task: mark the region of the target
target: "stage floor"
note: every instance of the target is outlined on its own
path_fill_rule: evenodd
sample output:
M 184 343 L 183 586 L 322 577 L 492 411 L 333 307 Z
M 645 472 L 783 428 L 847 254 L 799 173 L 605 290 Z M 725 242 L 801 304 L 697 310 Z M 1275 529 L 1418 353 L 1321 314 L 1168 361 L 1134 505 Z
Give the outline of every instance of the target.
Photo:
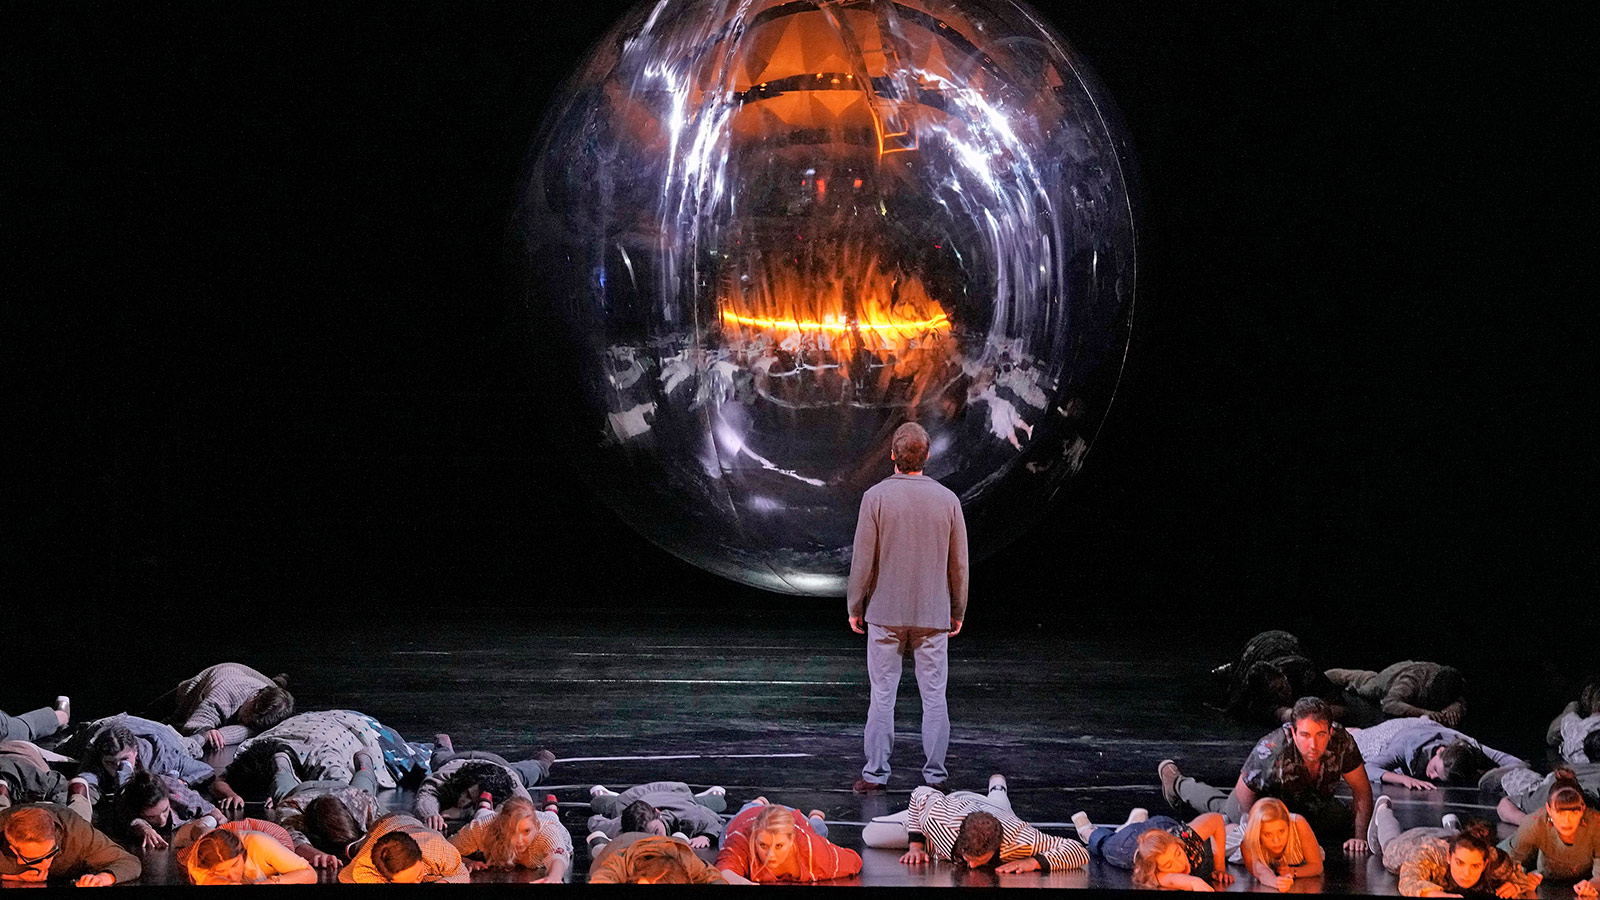
M 861 729 L 867 704 L 863 638 L 847 629 L 841 601 L 836 614 L 658 610 L 606 613 L 598 623 L 581 608 L 440 609 L 435 616 L 385 619 L 380 602 L 362 622 L 305 623 L 253 639 L 216 622 L 218 638 L 153 658 L 133 674 L 81 685 L 72 672 L 55 673 L 80 718 L 138 709 L 177 681 L 210 663 L 237 659 L 269 673 L 287 672 L 300 709 L 351 708 L 372 714 L 414 741 L 447 731 L 458 749 L 487 749 L 515 759 L 549 747 L 558 757 L 549 782 L 533 792 L 556 794 L 576 848 L 575 882 L 584 878 L 588 788 L 666 779 L 726 787 L 730 813 L 755 796 L 826 813 L 834 841 L 862 851 L 864 872 L 844 885 L 928 886 L 972 883 L 1022 887 L 1128 888 L 1127 873 L 1094 863 L 1085 871 L 1004 876 L 957 874 L 947 865 L 913 868 L 898 864 L 898 852 L 861 848 L 859 830 L 872 816 L 902 809 L 920 780 L 920 706 L 909 665 L 902 684 L 891 783 L 886 796 L 858 797 L 850 789 L 861 763 Z M 1072 834 L 1068 818 L 1081 808 L 1096 822 L 1120 822 L 1133 805 L 1167 813 L 1154 772 L 1159 759 L 1173 756 L 1188 773 L 1221 785 L 1232 781 L 1245 754 L 1264 729 L 1232 722 L 1207 705 L 1210 667 L 1228 658 L 1247 635 L 1153 640 L 1150 629 L 1111 621 L 1082 621 L 1065 614 L 1058 621 L 984 621 L 981 617 L 950 644 L 951 788 L 983 791 L 990 772 L 1005 773 L 1016 812 L 1051 833 Z M 1423 793 L 1388 788 L 1403 826 L 1435 824 L 1445 811 L 1493 817 L 1493 800 L 1462 788 Z M 1295 891 L 1397 894 L 1397 882 L 1373 857 L 1331 857 L 1324 876 L 1295 885 Z M 1538 731 L 1506 735 L 1491 698 L 1473 705 L 1464 728 L 1496 747 L 1543 761 Z M 146 881 L 176 881 L 168 853 L 148 856 Z M 409 793 L 389 792 L 383 799 L 390 808 L 409 809 Z M 476 873 L 475 881 L 521 880 L 516 873 Z M 1235 891 L 1259 888 L 1235 866 Z M 1553 885 L 1540 889 L 1543 897 L 1571 894 Z

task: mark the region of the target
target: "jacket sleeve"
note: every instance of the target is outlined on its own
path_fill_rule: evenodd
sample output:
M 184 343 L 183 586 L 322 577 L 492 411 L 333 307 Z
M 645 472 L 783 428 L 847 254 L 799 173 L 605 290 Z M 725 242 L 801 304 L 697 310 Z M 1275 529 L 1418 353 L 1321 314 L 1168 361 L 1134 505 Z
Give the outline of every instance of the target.
M 953 516 L 948 553 L 948 583 L 951 602 L 951 617 L 953 621 L 964 621 L 968 596 L 969 568 L 967 532 L 962 509 L 958 498 L 953 503 Z
M 1443 885 L 1448 876 L 1448 868 L 1437 848 L 1429 846 L 1423 848 L 1413 857 L 1402 864 L 1400 872 L 1398 885 L 1401 895 L 1412 897 L 1422 896 L 1423 892 L 1444 891 Z
M 439 814 L 441 809 L 438 792 L 443 779 L 439 776 L 430 774 L 418 788 L 414 802 L 415 816 L 420 819 L 425 819 L 429 816 Z
M 852 559 L 847 584 L 847 616 L 855 618 L 863 617 L 875 587 L 877 576 L 877 504 L 871 496 L 863 496 L 853 543 Z
M 748 878 L 750 874 L 749 839 L 749 825 L 752 820 L 747 819 L 737 824 L 730 822 L 723 836 L 723 844 L 716 858 L 716 867 L 720 870 L 724 869 L 733 871 Z
M 136 879 L 142 874 L 142 864 L 138 858 L 113 842 L 110 838 L 74 813 L 58 817 L 68 833 L 72 842 L 79 851 L 79 865 L 73 868 L 82 870 L 83 874 L 105 872 L 112 875 L 118 884 Z

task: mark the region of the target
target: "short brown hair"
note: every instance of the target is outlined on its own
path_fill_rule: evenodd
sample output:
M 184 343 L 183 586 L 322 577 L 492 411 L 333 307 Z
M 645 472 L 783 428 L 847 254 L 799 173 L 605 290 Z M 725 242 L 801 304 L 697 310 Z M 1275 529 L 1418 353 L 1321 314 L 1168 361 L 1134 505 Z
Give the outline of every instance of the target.
M 1312 696 L 1299 698 L 1294 704 L 1291 711 L 1290 723 L 1295 723 L 1308 718 L 1326 725 L 1332 726 L 1334 720 L 1333 713 L 1330 705 L 1320 697 Z
M 892 438 L 892 450 L 897 470 L 903 473 L 920 472 L 924 467 L 929 454 L 929 436 L 922 426 L 914 422 L 907 422 L 898 427 Z
M 374 869 L 388 882 L 397 874 L 408 869 L 422 859 L 421 848 L 412 836 L 400 831 L 392 831 L 381 836 L 374 842 L 370 856 Z
M 987 812 L 977 811 L 968 814 L 962 822 L 955 841 L 953 851 L 954 861 L 964 865 L 967 856 L 988 856 L 986 866 L 998 864 L 1004 829 L 997 817 Z
M 17 809 L 11 816 L 4 827 L 4 836 L 9 842 L 33 843 L 54 840 L 56 821 L 49 811 L 40 807 L 25 807 Z

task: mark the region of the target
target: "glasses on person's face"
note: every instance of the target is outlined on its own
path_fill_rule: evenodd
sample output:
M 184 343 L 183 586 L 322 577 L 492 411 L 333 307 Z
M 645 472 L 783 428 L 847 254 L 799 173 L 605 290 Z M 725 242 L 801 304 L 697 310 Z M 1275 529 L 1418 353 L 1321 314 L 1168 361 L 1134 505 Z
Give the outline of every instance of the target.
M 32 858 L 26 858 L 16 853 L 16 858 L 18 865 L 25 869 L 39 869 L 43 863 L 51 859 L 59 853 L 60 849 L 60 845 L 56 844 L 47 852 Z

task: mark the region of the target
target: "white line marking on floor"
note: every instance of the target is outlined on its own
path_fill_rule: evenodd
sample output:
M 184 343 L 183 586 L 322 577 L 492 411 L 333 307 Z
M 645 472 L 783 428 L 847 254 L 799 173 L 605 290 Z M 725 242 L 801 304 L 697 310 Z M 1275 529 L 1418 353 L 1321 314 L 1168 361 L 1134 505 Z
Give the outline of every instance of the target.
M 692 759 L 751 759 L 796 758 L 811 757 L 810 753 L 778 753 L 776 754 L 683 754 L 585 757 L 559 758 L 554 761 L 560 763 L 594 761 L 638 761 Z

